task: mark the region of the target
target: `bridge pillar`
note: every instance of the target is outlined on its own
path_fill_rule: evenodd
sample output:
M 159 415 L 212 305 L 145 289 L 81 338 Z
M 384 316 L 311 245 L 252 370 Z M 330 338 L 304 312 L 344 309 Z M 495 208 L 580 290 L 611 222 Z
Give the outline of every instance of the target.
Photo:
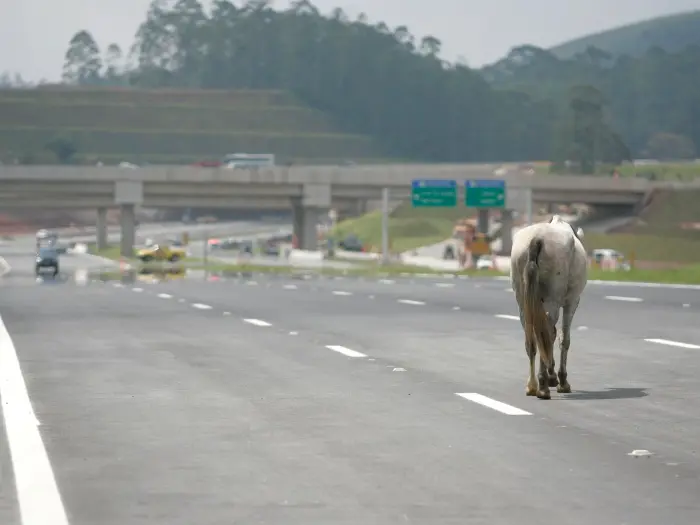
M 132 204 L 122 204 L 120 207 L 121 244 L 120 245 L 120 256 L 128 258 L 132 258 L 134 253 L 135 237 L 135 206 Z
M 134 251 L 136 223 L 135 216 L 135 206 L 143 203 L 143 182 L 134 180 L 120 180 L 115 182 L 115 204 L 120 205 L 120 218 L 121 232 L 120 255 L 123 257 L 129 258 L 133 257 Z
M 505 209 L 501 211 L 501 255 L 506 256 L 510 256 L 512 248 L 513 222 L 513 211 L 511 210 Z
M 107 208 L 97 208 L 96 240 L 97 250 L 103 250 L 108 247 L 107 224 Z
M 489 230 L 489 209 L 478 209 L 477 222 L 477 232 L 479 233 L 488 234 Z
M 317 230 L 318 223 L 325 217 L 326 218 L 331 206 L 331 188 L 329 184 L 308 183 L 303 186 L 303 194 L 301 198 L 292 199 L 293 217 L 293 233 L 296 238 L 298 249 L 314 251 L 318 249 Z

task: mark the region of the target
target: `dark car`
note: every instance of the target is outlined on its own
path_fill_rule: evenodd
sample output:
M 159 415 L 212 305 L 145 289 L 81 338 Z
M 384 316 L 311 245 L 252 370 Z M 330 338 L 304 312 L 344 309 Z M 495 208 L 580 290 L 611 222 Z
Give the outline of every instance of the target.
M 54 247 L 43 247 L 39 249 L 36 258 L 35 271 L 38 276 L 42 271 L 47 269 L 52 270 L 54 276 L 58 275 L 59 271 L 59 253 Z
M 338 247 L 343 250 L 347 251 L 358 252 L 363 252 L 364 248 L 363 245 L 357 236 L 351 234 L 348 235 L 338 243 Z

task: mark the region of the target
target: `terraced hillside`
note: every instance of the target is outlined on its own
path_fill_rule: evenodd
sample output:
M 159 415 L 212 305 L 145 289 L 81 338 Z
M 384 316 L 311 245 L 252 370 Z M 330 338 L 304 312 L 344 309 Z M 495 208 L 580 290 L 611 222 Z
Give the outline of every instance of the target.
M 117 163 L 122 161 L 176 164 L 216 158 L 231 152 L 274 153 L 279 163 L 334 163 L 350 160 L 358 163 L 382 161 L 380 150 L 370 137 L 341 133 L 326 114 L 304 106 L 288 93 L 276 91 L 139 90 L 135 89 L 71 88 L 61 86 L 26 90 L 0 90 L 0 158 L 31 156 L 36 160 L 47 160 L 46 144 L 56 137 L 66 137 L 77 147 L 77 159 L 87 162 Z

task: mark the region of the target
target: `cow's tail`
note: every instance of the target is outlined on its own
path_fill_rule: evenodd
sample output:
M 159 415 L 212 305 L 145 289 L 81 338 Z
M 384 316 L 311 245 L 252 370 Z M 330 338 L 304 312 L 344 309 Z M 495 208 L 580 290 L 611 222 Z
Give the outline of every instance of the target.
M 546 366 L 550 368 L 552 361 L 552 350 L 553 342 L 548 320 L 540 290 L 540 284 L 539 280 L 540 270 L 538 260 L 543 247 L 543 239 L 533 237 L 528 248 L 528 255 L 524 273 L 524 312 L 525 330 L 528 347 L 533 344 L 539 349 L 540 355 Z

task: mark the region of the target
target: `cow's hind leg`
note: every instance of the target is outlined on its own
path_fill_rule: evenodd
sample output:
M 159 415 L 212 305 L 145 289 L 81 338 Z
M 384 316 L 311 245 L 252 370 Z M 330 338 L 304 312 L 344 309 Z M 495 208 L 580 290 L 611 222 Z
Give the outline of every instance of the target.
M 563 308 L 562 329 L 562 337 L 560 343 L 560 363 L 558 375 L 559 377 L 559 385 L 556 392 L 563 393 L 571 393 L 571 387 L 567 379 L 567 366 L 568 352 L 570 345 L 570 331 L 573 318 L 579 303 L 579 298 L 571 304 L 565 304 Z
M 559 383 L 555 369 L 556 364 L 554 356 L 554 353 L 552 353 L 552 360 L 550 366 L 547 370 L 548 375 L 549 379 L 548 379 L 550 387 L 558 387 Z M 556 341 L 557 333 L 556 326 L 553 326 L 553 341 Z
M 535 342 L 531 341 L 526 338 L 526 351 L 529 361 L 529 375 L 527 383 L 526 394 L 528 396 L 536 396 L 538 392 L 538 381 L 535 369 L 535 360 L 537 352 L 537 348 Z
M 529 374 L 526 389 L 526 396 L 536 396 L 538 392 L 538 382 L 535 367 L 535 360 L 537 352 L 536 342 L 526 334 L 525 339 L 525 348 L 529 363 Z M 520 319 L 524 330 L 525 328 L 523 309 L 520 309 Z

